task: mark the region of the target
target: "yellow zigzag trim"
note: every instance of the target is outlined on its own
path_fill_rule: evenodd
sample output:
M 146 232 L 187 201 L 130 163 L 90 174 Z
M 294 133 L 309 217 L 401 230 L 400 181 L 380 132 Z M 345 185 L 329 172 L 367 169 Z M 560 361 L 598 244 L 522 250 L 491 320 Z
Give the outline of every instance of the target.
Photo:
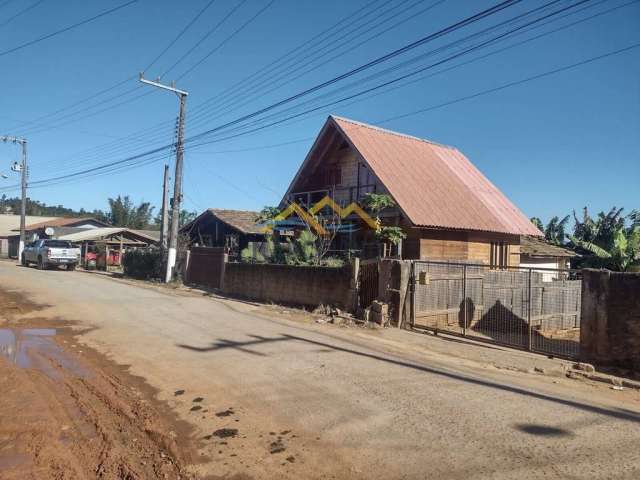
M 313 216 L 325 207 L 329 207 L 343 219 L 353 213 L 355 213 L 373 229 L 377 230 L 378 226 L 377 222 L 370 217 L 357 203 L 353 202 L 344 208 L 341 207 L 327 195 L 307 211 L 296 203 L 292 203 L 284 210 L 274 217 L 274 221 L 279 221 L 284 220 L 295 213 L 301 218 L 320 235 L 328 235 L 327 231 Z M 263 228 L 265 232 L 269 231 L 273 229 L 273 225 L 268 225 Z
M 373 229 L 377 229 L 378 225 L 358 204 L 354 202 L 343 208 L 341 207 L 327 195 L 313 206 L 309 211 L 314 215 L 325 207 L 329 207 L 342 218 L 348 217 L 351 213 L 355 213 Z

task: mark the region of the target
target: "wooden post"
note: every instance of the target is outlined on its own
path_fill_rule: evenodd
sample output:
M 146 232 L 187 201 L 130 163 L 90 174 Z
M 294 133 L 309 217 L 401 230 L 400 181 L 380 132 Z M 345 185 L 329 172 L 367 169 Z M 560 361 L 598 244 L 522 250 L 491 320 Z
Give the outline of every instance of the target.
M 123 253 L 123 236 L 121 233 L 120 238 L 120 245 L 119 262 L 119 266 L 122 267 Z

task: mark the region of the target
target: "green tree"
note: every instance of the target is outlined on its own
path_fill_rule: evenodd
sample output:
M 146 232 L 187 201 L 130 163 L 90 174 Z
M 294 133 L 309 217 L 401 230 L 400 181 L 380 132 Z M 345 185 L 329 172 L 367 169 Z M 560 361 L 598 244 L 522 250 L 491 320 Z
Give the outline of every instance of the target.
M 533 225 L 539 230 L 542 232 L 544 232 L 544 226 L 540 218 L 538 217 L 531 217 L 530 220 Z
M 569 238 L 573 246 L 584 254 L 581 260 L 581 265 L 623 271 L 637 267 L 640 262 L 640 227 L 637 221 L 637 210 L 635 210 L 627 217 L 631 224 L 627 228 L 625 218 L 622 214 L 623 208 L 614 207 L 608 212 L 600 212 L 594 219 L 590 214 L 585 206 L 581 220 L 574 211 L 574 217 L 575 221 L 574 232 Z
M 546 241 L 552 244 L 561 246 L 565 244 L 566 240 L 566 228 L 570 219 L 570 215 L 566 215 L 565 217 L 561 219 L 557 216 L 552 217 L 545 228 L 544 227 L 544 232 Z
M 179 226 L 181 227 L 194 220 L 198 215 L 199 214 L 195 211 L 188 211 L 184 209 L 180 211 L 179 220 Z
M 376 237 L 383 243 L 398 245 L 407 236 L 400 227 L 390 226 L 383 226 L 380 216 L 380 213 L 385 209 L 394 207 L 396 203 L 389 195 L 385 194 L 367 193 L 362 202 L 363 206 L 373 214 L 377 227 L 375 233 Z
M 153 213 L 154 207 L 148 202 L 142 202 L 136 206 L 128 195 L 122 196 L 118 195 L 115 199 L 111 198 L 108 199 L 110 210 L 109 218 L 111 223 L 115 226 L 137 229 L 145 229 L 149 227 Z

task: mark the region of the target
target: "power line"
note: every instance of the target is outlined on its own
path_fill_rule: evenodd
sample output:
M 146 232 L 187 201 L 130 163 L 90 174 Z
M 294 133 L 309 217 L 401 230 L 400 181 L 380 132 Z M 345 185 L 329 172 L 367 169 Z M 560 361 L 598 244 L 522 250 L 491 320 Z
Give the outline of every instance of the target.
M 272 6 L 275 1 L 276 0 L 272 0 L 261 9 L 248 20 L 239 27 L 215 47 L 215 48 L 211 50 L 204 56 L 194 64 L 178 76 L 178 80 L 183 78 L 200 65 L 216 52 L 230 40 L 238 34 L 259 17 L 263 13 Z
M 303 64 L 295 63 L 289 66 L 285 63 L 281 68 L 275 70 L 275 74 L 268 77 L 262 77 L 262 84 L 267 82 L 276 85 L 268 90 L 261 89 L 262 85 L 254 82 L 254 86 L 236 91 L 234 95 L 227 94 L 218 101 L 201 113 L 192 116 L 192 124 L 215 109 L 219 110 L 211 120 L 219 118 L 231 110 L 239 108 L 259 98 L 283 87 L 339 57 L 353 51 L 360 46 L 376 38 L 442 3 L 447 0 L 438 0 L 420 11 L 367 38 L 359 43 L 341 52 L 295 76 L 293 74 L 310 65 L 334 51 L 361 37 L 387 22 L 411 9 L 424 0 L 418 0 L 402 10 L 387 17 L 375 25 L 370 25 L 407 2 L 406 1 L 394 6 L 359 26 L 352 24 L 353 29 L 344 31 L 341 35 L 332 38 L 328 44 L 314 52 L 312 57 L 306 56 L 302 58 Z M 349 39 L 349 36 L 369 26 L 369 28 Z M 234 101 L 240 94 L 245 98 L 239 103 Z M 337 45 L 319 55 L 324 49 Z
M 295 95 L 277 103 L 275 106 L 280 105 L 334 83 L 340 79 L 346 78 L 370 66 L 378 64 L 425 43 L 428 39 L 431 40 L 439 37 L 463 27 L 518 3 L 521 0 L 513 0 L 500 3 L 494 6 L 457 23 L 451 26 L 429 35 L 419 40 L 376 59 L 366 64 L 341 75 L 305 91 Z M 202 137 L 213 131 L 218 130 L 223 127 L 218 128 L 190 137 L 189 141 Z M 272 109 L 273 105 L 243 118 L 250 118 L 259 113 Z M 157 149 L 154 149 L 146 154 L 156 153 Z M 145 155 L 144 153 L 134 157 L 138 158 Z M 236 123 L 240 120 L 233 122 L 231 123 Z
M 374 0 L 351 14 L 341 19 L 340 21 L 316 35 L 302 44 L 283 55 L 247 78 L 249 79 L 257 74 L 273 65 L 275 65 L 290 56 L 297 51 L 300 54 L 305 51 L 298 51 L 315 40 L 324 36 L 347 21 L 352 20 L 352 16 L 358 15 L 365 10 L 373 6 L 378 0 Z M 135 75 L 115 85 L 84 99 L 77 102 L 68 107 L 63 108 L 44 116 L 40 117 L 32 122 L 49 117 L 80 104 L 90 100 L 119 86 L 135 78 Z M 162 122 L 154 126 L 143 130 L 129 136 L 124 137 L 124 139 L 131 138 L 136 142 L 142 142 L 140 135 L 149 136 L 146 132 L 156 132 L 157 128 L 169 124 L 169 122 Z M 111 145 L 116 144 L 116 142 L 109 142 L 111 143 L 101 145 L 97 147 L 98 151 L 107 148 L 112 151 Z M 218 97 L 212 97 L 191 111 L 196 111 L 200 109 L 209 102 Z M 127 143 L 117 142 L 117 148 L 123 150 L 128 148 Z M 101 113 L 111 108 L 107 108 L 95 113 Z M 122 102 L 117 105 L 113 105 L 114 108 L 127 102 Z M 86 115 L 82 118 L 86 118 L 93 115 Z M 64 124 L 67 125 L 74 122 L 71 121 Z M 52 126 L 48 126 L 48 128 L 57 128 Z M 157 137 L 157 133 L 151 137 Z M 392 0 L 387 0 L 386 4 Z M 154 143 L 152 141 L 144 143 Z M 244 80 L 238 83 L 242 84 Z M 378 6 L 374 11 L 378 9 Z M 23 122 L 25 125 L 27 122 Z
M 38 122 L 44 119 L 56 116 L 59 113 L 72 109 L 77 106 L 99 97 L 108 92 L 115 90 L 121 86 L 128 83 L 137 78 L 137 75 L 133 75 L 91 95 L 64 107 L 30 121 L 24 122 L 13 128 L 15 129 L 22 125 L 30 125 Z M 216 0 L 210 0 L 210 2 L 193 17 L 187 24 L 162 51 L 161 53 L 152 60 L 145 70 L 147 70 L 159 60 L 184 34 L 213 3 Z M 76 114 L 106 102 L 102 101 L 92 107 L 87 107 L 78 112 L 73 113 Z M 44 126 L 48 128 L 56 128 L 49 126 Z M 101 113 L 106 110 L 101 110 Z M 63 117 L 68 119 L 68 116 Z
M 224 90 L 220 93 L 209 98 L 204 102 L 193 110 L 196 111 L 200 109 L 205 105 L 225 95 L 235 92 L 240 88 L 244 88 L 247 83 L 251 85 L 256 78 L 262 78 L 276 68 L 282 67 L 282 60 L 288 60 L 283 65 L 308 51 L 305 47 L 317 40 L 322 39 L 320 43 L 325 40 L 321 37 L 327 36 L 335 29 L 348 21 L 355 22 L 353 18 L 364 18 L 390 2 L 391 0 L 384 1 L 384 4 L 377 7 L 369 13 L 359 16 L 363 12 L 370 8 L 380 0 L 374 0 L 370 2 L 366 2 L 364 6 L 353 12 L 347 15 L 331 26 L 317 34 L 301 44 L 287 52 L 243 79 L 236 82 L 230 87 Z
M 162 73 L 161 77 L 165 77 L 167 73 L 174 69 L 178 65 L 200 45 L 211 35 L 216 32 L 218 28 L 228 20 L 241 6 L 245 4 L 247 0 L 241 0 L 231 11 L 209 30 L 184 54 L 166 70 Z
M 533 13 L 546 10 L 551 5 L 559 1 L 556 0 L 508 20 L 465 37 L 426 53 L 420 55 L 402 63 L 371 75 L 346 86 L 284 110 L 262 118 L 248 125 L 256 124 L 296 109 L 303 105 L 312 103 L 324 97 L 330 97 L 342 90 L 348 90 L 354 86 L 361 87 L 364 83 L 410 64 L 418 60 L 464 44 L 467 40 L 482 36 L 491 31 L 510 24 L 519 19 L 529 16 Z M 464 55 L 512 36 L 523 29 L 566 11 L 592 0 L 581 0 L 581 1 L 558 10 L 492 38 L 488 41 L 477 44 L 453 56 L 448 57 L 441 61 L 424 67 L 385 83 L 376 86 L 340 100 L 333 103 L 339 103 L 384 87 L 397 82 L 454 59 L 458 56 Z
M 47 34 L 25 43 L 1 52 L 0 53 L 0 57 L 22 49 L 38 43 L 66 32 L 96 20 L 104 16 L 108 15 L 139 1 L 137 0 L 131 0 L 126 3 L 105 11 L 101 13 L 51 33 Z
M 205 11 L 209 9 L 216 0 L 210 0 L 187 24 L 165 48 L 144 68 L 143 72 L 147 71 L 169 50 L 204 13 Z
M 513 6 L 523 0 L 507 0 L 454 24 L 393 51 L 330 79 L 254 112 L 243 116 L 234 120 L 191 137 L 191 140 L 202 137 L 249 119 L 293 101 L 301 97 L 317 91 L 393 58 L 404 53 L 445 35 L 507 8 Z
M 5 20 L 4 22 L 0 23 L 0 27 L 2 27 L 8 24 L 16 18 L 31 10 L 39 5 L 45 1 L 46 0 L 39 0 L 27 7 L 22 10 L 19 11 L 12 16 Z
M 481 91 L 436 105 L 412 111 L 407 113 L 386 118 L 377 122 L 377 124 L 385 123 L 407 117 L 434 110 L 486 95 L 543 78 L 572 69 L 600 60 L 629 51 L 636 48 L 640 47 L 640 42 L 635 44 L 603 54 L 581 61 L 522 79 L 506 83 L 497 87 Z
M 192 145 L 192 148 L 200 146 L 206 144 L 218 142 L 249 133 L 266 128 L 275 124 L 282 123 L 293 118 L 298 117 L 309 112 L 318 110 L 318 108 L 314 108 L 305 112 L 292 116 L 286 118 L 277 122 L 261 127 L 254 129 L 249 132 L 243 132 L 242 134 L 236 135 L 232 137 L 228 137 L 208 142 L 204 142 L 199 144 Z M 558 71 L 574 68 L 580 65 L 594 61 L 598 60 L 607 56 L 614 55 L 622 52 L 631 48 L 635 48 L 640 45 L 633 45 L 633 46 L 617 51 L 611 52 L 607 54 L 592 58 L 582 62 L 565 67 L 559 70 L 555 70 L 541 75 L 549 75 Z M 505 86 L 497 87 L 486 92 L 481 92 L 474 94 L 471 96 L 464 97 L 455 101 L 456 102 L 465 100 L 469 98 L 473 98 L 480 95 L 488 93 L 511 86 L 528 81 L 528 78 L 520 81 Z M 140 158 L 150 153 L 154 153 L 154 151 L 148 152 L 134 157 L 132 158 Z M 351 96 L 338 101 L 340 102 L 344 101 L 355 96 Z M 441 108 L 442 105 L 431 107 L 427 108 Z M 332 103 L 326 105 L 333 105 L 339 102 L 332 102 Z M 50 181 L 52 179 L 47 179 L 42 182 Z M 416 112 L 410 112 L 410 114 L 416 114 Z M 453 102 L 447 102 L 448 105 Z M 578 3 L 573 6 L 579 5 Z M 538 75 L 534 79 L 539 77 Z
M 603 59 L 629 51 L 640 47 L 640 42 L 618 49 L 558 68 L 518 80 L 506 83 L 497 87 L 480 91 L 472 94 L 435 105 L 423 108 L 377 121 L 372 123 L 375 125 L 389 122 L 410 116 L 441 108 L 485 95 L 491 94 L 505 89 L 520 85 L 595 62 Z M 92 172 L 99 169 L 94 167 L 83 172 L 32 182 L 32 184 L 41 185 L 50 182 L 67 178 L 74 177 L 83 173 Z M 139 155 L 105 165 L 98 168 L 106 168 L 110 166 L 120 164 L 143 157 L 152 152 L 146 152 L 148 153 Z M 14 189 L 15 186 L 1 188 L 0 190 Z M 152 153 L 157 153 L 164 148 L 160 148 L 153 151 Z M 193 145 L 192 148 L 206 143 Z

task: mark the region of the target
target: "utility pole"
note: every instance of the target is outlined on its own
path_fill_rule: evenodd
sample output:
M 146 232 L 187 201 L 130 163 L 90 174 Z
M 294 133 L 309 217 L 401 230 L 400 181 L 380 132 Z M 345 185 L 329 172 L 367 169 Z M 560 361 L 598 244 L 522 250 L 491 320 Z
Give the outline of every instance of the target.
M 169 193 L 169 165 L 165 163 L 164 167 L 163 190 L 162 204 L 161 215 L 161 221 L 160 242 L 163 253 L 167 248 L 168 224 L 168 215 Z
M 10 136 L 0 136 L 0 140 L 4 142 L 12 142 L 16 144 L 20 144 L 22 148 L 22 159 L 21 163 L 15 162 L 11 169 L 13 171 L 21 173 L 21 207 L 20 230 L 20 237 L 18 251 L 18 261 L 21 261 L 26 238 L 26 234 L 25 230 L 26 226 L 26 208 L 27 178 L 28 173 L 27 164 L 27 139 Z
M 173 92 L 180 97 L 180 105 L 178 121 L 178 132 L 176 146 L 176 162 L 174 180 L 174 188 L 171 223 L 165 282 L 167 283 L 171 281 L 173 277 L 173 272 L 176 261 L 178 232 L 179 228 L 179 217 L 181 209 L 182 191 L 182 181 L 183 159 L 184 148 L 183 144 L 184 140 L 184 127 L 186 99 L 188 92 L 177 89 L 173 83 L 171 86 L 162 84 L 158 81 L 151 81 L 143 78 L 143 73 L 141 73 L 139 78 L 140 82 Z

